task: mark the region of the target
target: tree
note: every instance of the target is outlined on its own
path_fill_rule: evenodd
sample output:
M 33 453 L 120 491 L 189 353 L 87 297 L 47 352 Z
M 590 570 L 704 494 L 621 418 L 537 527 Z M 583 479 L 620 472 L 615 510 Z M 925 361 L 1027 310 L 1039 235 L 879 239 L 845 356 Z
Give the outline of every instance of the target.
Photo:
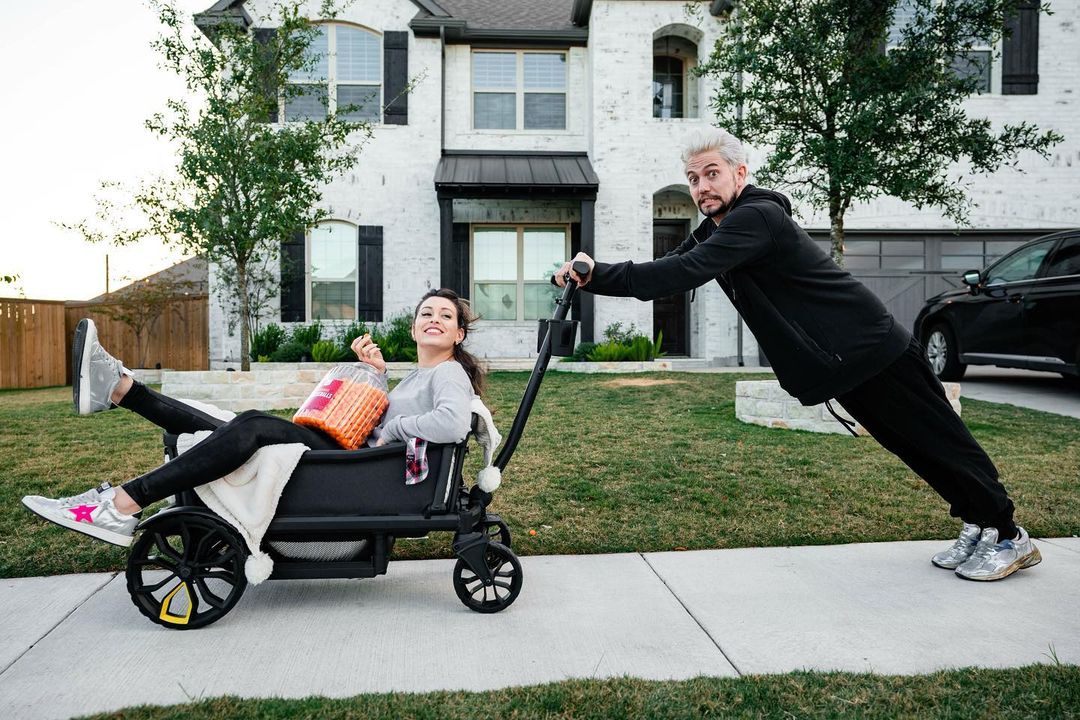
M 324 218 L 320 188 L 359 161 L 353 141 L 364 142 L 371 134 L 370 124 L 344 119 L 355 108 L 341 105 L 321 121 L 274 123 L 281 103 L 303 92 L 303 86 L 287 83 L 297 73 L 315 77 L 320 57 L 309 51 L 319 29 L 301 14 L 303 3 L 292 0 L 273 8 L 275 32 L 250 32 L 239 19 L 216 23 L 210 31 L 214 42 L 186 25 L 177 9 L 166 1 L 150 0 L 165 30 L 154 44 L 164 66 L 184 79 L 189 96 L 167 102 L 167 112 L 157 114 L 146 122 L 147 129 L 178 146 L 178 162 L 175 177 L 143 183 L 133 194 L 131 204 L 143 221 L 102 232 L 85 222 L 71 226 L 91 241 L 108 240 L 121 245 L 147 238 L 163 238 L 184 252 L 202 257 L 218 266 L 217 280 L 240 319 L 242 369 L 249 369 L 249 346 L 259 313 L 276 290 L 276 275 L 268 270 L 277 257 L 281 241 Z M 97 219 L 115 225 L 119 206 L 99 196 Z M 319 16 L 332 19 L 337 11 L 324 3 Z M 115 190 L 115 184 L 103 183 L 103 190 Z
M 147 367 L 148 361 L 149 340 L 154 326 L 162 315 L 169 309 L 178 312 L 174 304 L 195 289 L 196 282 L 159 278 L 151 281 L 147 279 L 134 282 L 130 285 L 117 291 L 110 296 L 108 304 L 99 308 L 104 314 L 127 325 L 136 336 L 138 358 L 136 367 Z
M 978 89 L 977 73 L 957 72 L 958 63 L 967 62 L 973 46 L 996 46 L 1008 16 L 1016 11 L 1022 0 L 740 0 L 700 74 L 717 77 L 719 87 L 712 102 L 718 121 L 748 143 L 772 148 L 756 175 L 762 183 L 789 188 L 794 197 L 829 209 L 833 259 L 842 264 L 845 214 L 853 202 L 888 195 L 911 203 L 917 208 L 935 206 L 958 224 L 965 222 L 972 204 L 964 185 L 970 175 L 989 173 L 1014 162 L 1020 150 L 1032 150 L 1044 157 L 1063 136 L 1025 122 L 994 129 L 988 119 L 968 117 L 961 104 Z M 901 3 L 910 11 L 910 21 L 895 29 L 895 11 Z

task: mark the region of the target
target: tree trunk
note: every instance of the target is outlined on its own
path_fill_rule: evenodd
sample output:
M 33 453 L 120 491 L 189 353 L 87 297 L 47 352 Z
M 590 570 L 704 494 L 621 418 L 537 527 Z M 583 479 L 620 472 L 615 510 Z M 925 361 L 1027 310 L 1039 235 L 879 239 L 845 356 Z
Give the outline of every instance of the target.
M 239 297 L 240 311 L 241 357 L 241 371 L 250 371 L 250 331 L 249 314 L 248 279 L 246 273 L 246 264 L 237 263 L 236 267 L 237 275 L 237 288 Z
M 831 247 L 830 256 L 838 266 L 843 267 L 844 237 L 844 214 L 839 198 L 834 198 L 830 200 L 830 233 Z

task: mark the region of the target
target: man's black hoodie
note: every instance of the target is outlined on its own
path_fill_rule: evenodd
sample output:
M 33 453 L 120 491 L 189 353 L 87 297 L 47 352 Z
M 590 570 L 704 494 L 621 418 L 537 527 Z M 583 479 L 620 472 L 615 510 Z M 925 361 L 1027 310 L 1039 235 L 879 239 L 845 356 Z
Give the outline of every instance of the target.
M 747 185 L 719 225 L 707 217 L 676 250 L 653 262 L 596 263 L 589 283 L 583 289 L 600 295 L 629 296 L 645 301 L 688 291 L 715 279 L 727 294 L 768 357 L 782 388 L 808 406 L 845 393 L 880 372 L 901 355 L 911 340 L 910 332 L 898 324 L 874 294 L 833 262 L 792 219 L 789 200 L 780 193 Z

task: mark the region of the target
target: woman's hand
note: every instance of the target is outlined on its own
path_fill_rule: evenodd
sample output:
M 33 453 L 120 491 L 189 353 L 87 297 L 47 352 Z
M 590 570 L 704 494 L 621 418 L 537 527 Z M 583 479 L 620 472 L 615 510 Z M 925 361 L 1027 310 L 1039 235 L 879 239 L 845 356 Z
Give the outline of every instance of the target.
M 368 364 L 381 373 L 386 373 L 386 363 L 379 348 L 374 342 L 369 333 L 355 339 L 351 344 L 351 348 L 361 362 Z

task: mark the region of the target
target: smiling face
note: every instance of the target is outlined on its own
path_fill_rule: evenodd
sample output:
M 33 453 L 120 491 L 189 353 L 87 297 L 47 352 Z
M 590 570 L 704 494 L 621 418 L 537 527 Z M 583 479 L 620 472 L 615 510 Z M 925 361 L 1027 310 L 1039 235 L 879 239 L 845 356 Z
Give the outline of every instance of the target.
M 718 222 L 730 209 L 746 184 L 747 166 L 743 163 L 734 169 L 717 151 L 709 151 L 692 156 L 687 162 L 686 168 L 687 179 L 691 195 L 702 214 Z
M 466 332 L 459 324 L 458 310 L 454 302 L 446 298 L 434 296 L 424 300 L 421 304 L 413 323 L 412 334 L 418 348 L 418 353 L 432 356 L 451 355 L 455 345 L 463 341 Z

